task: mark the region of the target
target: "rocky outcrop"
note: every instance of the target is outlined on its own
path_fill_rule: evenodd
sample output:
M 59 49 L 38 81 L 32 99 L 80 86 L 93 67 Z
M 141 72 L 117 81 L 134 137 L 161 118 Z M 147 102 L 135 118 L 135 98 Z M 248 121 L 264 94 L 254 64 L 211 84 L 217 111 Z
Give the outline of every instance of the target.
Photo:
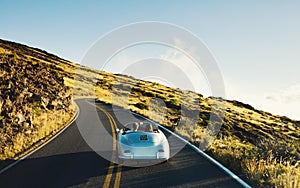
M 9 54 L 0 54 L 0 66 L 1 64 L 0 74 L 0 147 L 1 145 L 0 154 L 3 154 L 9 145 L 14 145 L 14 140 L 17 135 L 31 136 L 32 133 L 37 132 L 41 125 L 33 121 L 33 118 L 44 113 L 49 113 L 60 111 L 64 113 L 73 113 L 70 109 L 72 102 L 71 89 L 65 86 L 63 77 L 54 69 L 53 69 L 46 63 L 26 59 L 19 54 L 15 53 Z

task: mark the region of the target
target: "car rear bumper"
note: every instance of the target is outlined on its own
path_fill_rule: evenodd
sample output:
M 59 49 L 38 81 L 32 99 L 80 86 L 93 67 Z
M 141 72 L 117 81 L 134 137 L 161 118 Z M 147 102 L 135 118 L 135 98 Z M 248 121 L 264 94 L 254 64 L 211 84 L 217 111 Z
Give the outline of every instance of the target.
M 131 166 L 136 167 L 149 166 L 158 164 L 164 162 L 168 161 L 168 158 L 162 158 L 158 159 L 150 158 L 119 158 L 118 160 L 118 164 L 121 164 L 125 166 Z
M 162 156 L 143 156 L 129 155 L 123 156 L 125 155 L 119 155 L 119 157 L 118 155 L 119 159 L 123 159 L 134 160 L 156 160 L 163 159 L 161 160 L 166 160 L 170 157 Z
M 119 156 L 117 156 L 121 159 L 131 159 L 136 160 L 140 159 L 141 160 L 147 159 L 156 160 L 160 159 L 167 160 L 169 157 L 168 153 L 162 152 L 153 152 L 146 154 L 140 152 L 136 153 L 131 152 L 127 153 L 119 153 Z

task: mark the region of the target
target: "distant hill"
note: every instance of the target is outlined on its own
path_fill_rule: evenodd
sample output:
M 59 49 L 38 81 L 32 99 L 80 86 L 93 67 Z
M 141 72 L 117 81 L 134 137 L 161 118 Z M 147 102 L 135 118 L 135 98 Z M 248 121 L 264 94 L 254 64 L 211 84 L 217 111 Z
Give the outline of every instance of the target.
M 285 187 L 289 185 L 300 185 L 299 181 L 300 122 L 284 116 L 278 116 L 256 109 L 250 105 L 237 101 L 231 101 L 213 97 L 205 98 L 200 94 L 188 91 L 167 87 L 160 84 L 136 79 L 125 75 L 113 74 L 72 63 L 42 50 L 7 41 L 0 40 L 1 79 L 0 122 L 0 159 L 5 160 L 15 157 L 32 145 L 61 127 L 74 112 L 72 100 L 77 97 L 93 97 L 102 102 L 109 104 L 114 104 L 151 118 L 188 139 L 197 146 L 204 141 L 213 142 L 206 152 L 216 158 L 238 174 L 242 174 L 250 180 L 253 186 L 270 187 Z M 211 116 L 221 120 L 222 125 L 219 133 L 215 139 L 208 136 L 207 127 L 213 128 L 219 126 L 217 122 L 209 121 Z M 49 113 L 58 113 L 57 120 L 51 120 Z M 221 110 L 217 105 L 225 105 L 223 118 Z M 32 141 L 22 145 L 20 142 L 27 139 Z M 60 123 L 54 127 L 49 126 L 55 121 Z M 67 117 L 61 120 L 59 114 L 63 114 Z M 217 111 L 212 111 L 212 106 L 216 106 Z M 161 118 L 160 114 L 166 113 L 165 117 Z M 190 113 L 194 117 L 189 117 Z M 39 135 L 36 139 L 34 135 Z M 192 119 L 196 116 L 197 120 Z

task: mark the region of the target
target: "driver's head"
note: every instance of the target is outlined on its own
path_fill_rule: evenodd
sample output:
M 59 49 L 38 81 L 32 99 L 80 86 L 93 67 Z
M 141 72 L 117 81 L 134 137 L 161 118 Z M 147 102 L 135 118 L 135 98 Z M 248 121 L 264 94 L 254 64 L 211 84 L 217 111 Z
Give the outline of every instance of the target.
M 145 131 L 149 132 L 153 132 L 153 128 L 151 123 L 147 124 L 146 124 L 145 128 L 146 130 Z
M 132 129 L 133 131 L 137 131 L 139 126 L 138 123 L 134 123 L 132 127 Z

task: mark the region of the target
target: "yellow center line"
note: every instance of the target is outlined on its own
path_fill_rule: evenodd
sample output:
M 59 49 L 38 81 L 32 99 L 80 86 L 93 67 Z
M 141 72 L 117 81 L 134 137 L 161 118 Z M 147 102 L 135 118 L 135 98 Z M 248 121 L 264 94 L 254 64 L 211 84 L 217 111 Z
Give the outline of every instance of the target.
M 111 161 L 106 177 L 103 185 L 103 188 L 108 188 L 110 184 L 111 179 L 113 170 L 114 169 L 114 165 Z
M 118 188 L 120 187 L 120 183 L 121 175 L 122 165 L 118 164 L 117 171 L 115 179 L 114 188 Z M 116 129 L 118 128 L 116 123 L 113 117 L 107 112 L 107 116 L 109 116 L 112 121 L 115 128 Z M 114 144 L 114 151 L 113 156 L 116 156 L 116 144 Z M 116 139 L 113 140 L 116 141 Z M 115 136 L 114 138 L 116 138 Z
M 113 140 L 113 146 L 112 161 L 116 161 L 116 135 L 115 130 L 117 127 L 116 123 L 114 119 L 107 111 L 100 107 L 94 104 L 89 102 L 90 104 L 94 106 L 101 111 L 107 116 L 110 123 L 111 128 L 112 132 Z M 116 165 L 112 162 L 111 161 L 105 180 L 103 186 L 103 188 L 107 188 L 109 187 L 112 176 L 113 170 L 115 166 Z M 122 165 L 118 164 L 120 165 L 117 165 L 117 170 L 114 184 L 114 188 L 118 188 L 120 186 L 120 182 L 121 176 Z
M 120 187 L 120 183 L 121 175 L 122 165 L 118 164 L 118 165 L 115 181 L 114 188 L 119 188 Z

